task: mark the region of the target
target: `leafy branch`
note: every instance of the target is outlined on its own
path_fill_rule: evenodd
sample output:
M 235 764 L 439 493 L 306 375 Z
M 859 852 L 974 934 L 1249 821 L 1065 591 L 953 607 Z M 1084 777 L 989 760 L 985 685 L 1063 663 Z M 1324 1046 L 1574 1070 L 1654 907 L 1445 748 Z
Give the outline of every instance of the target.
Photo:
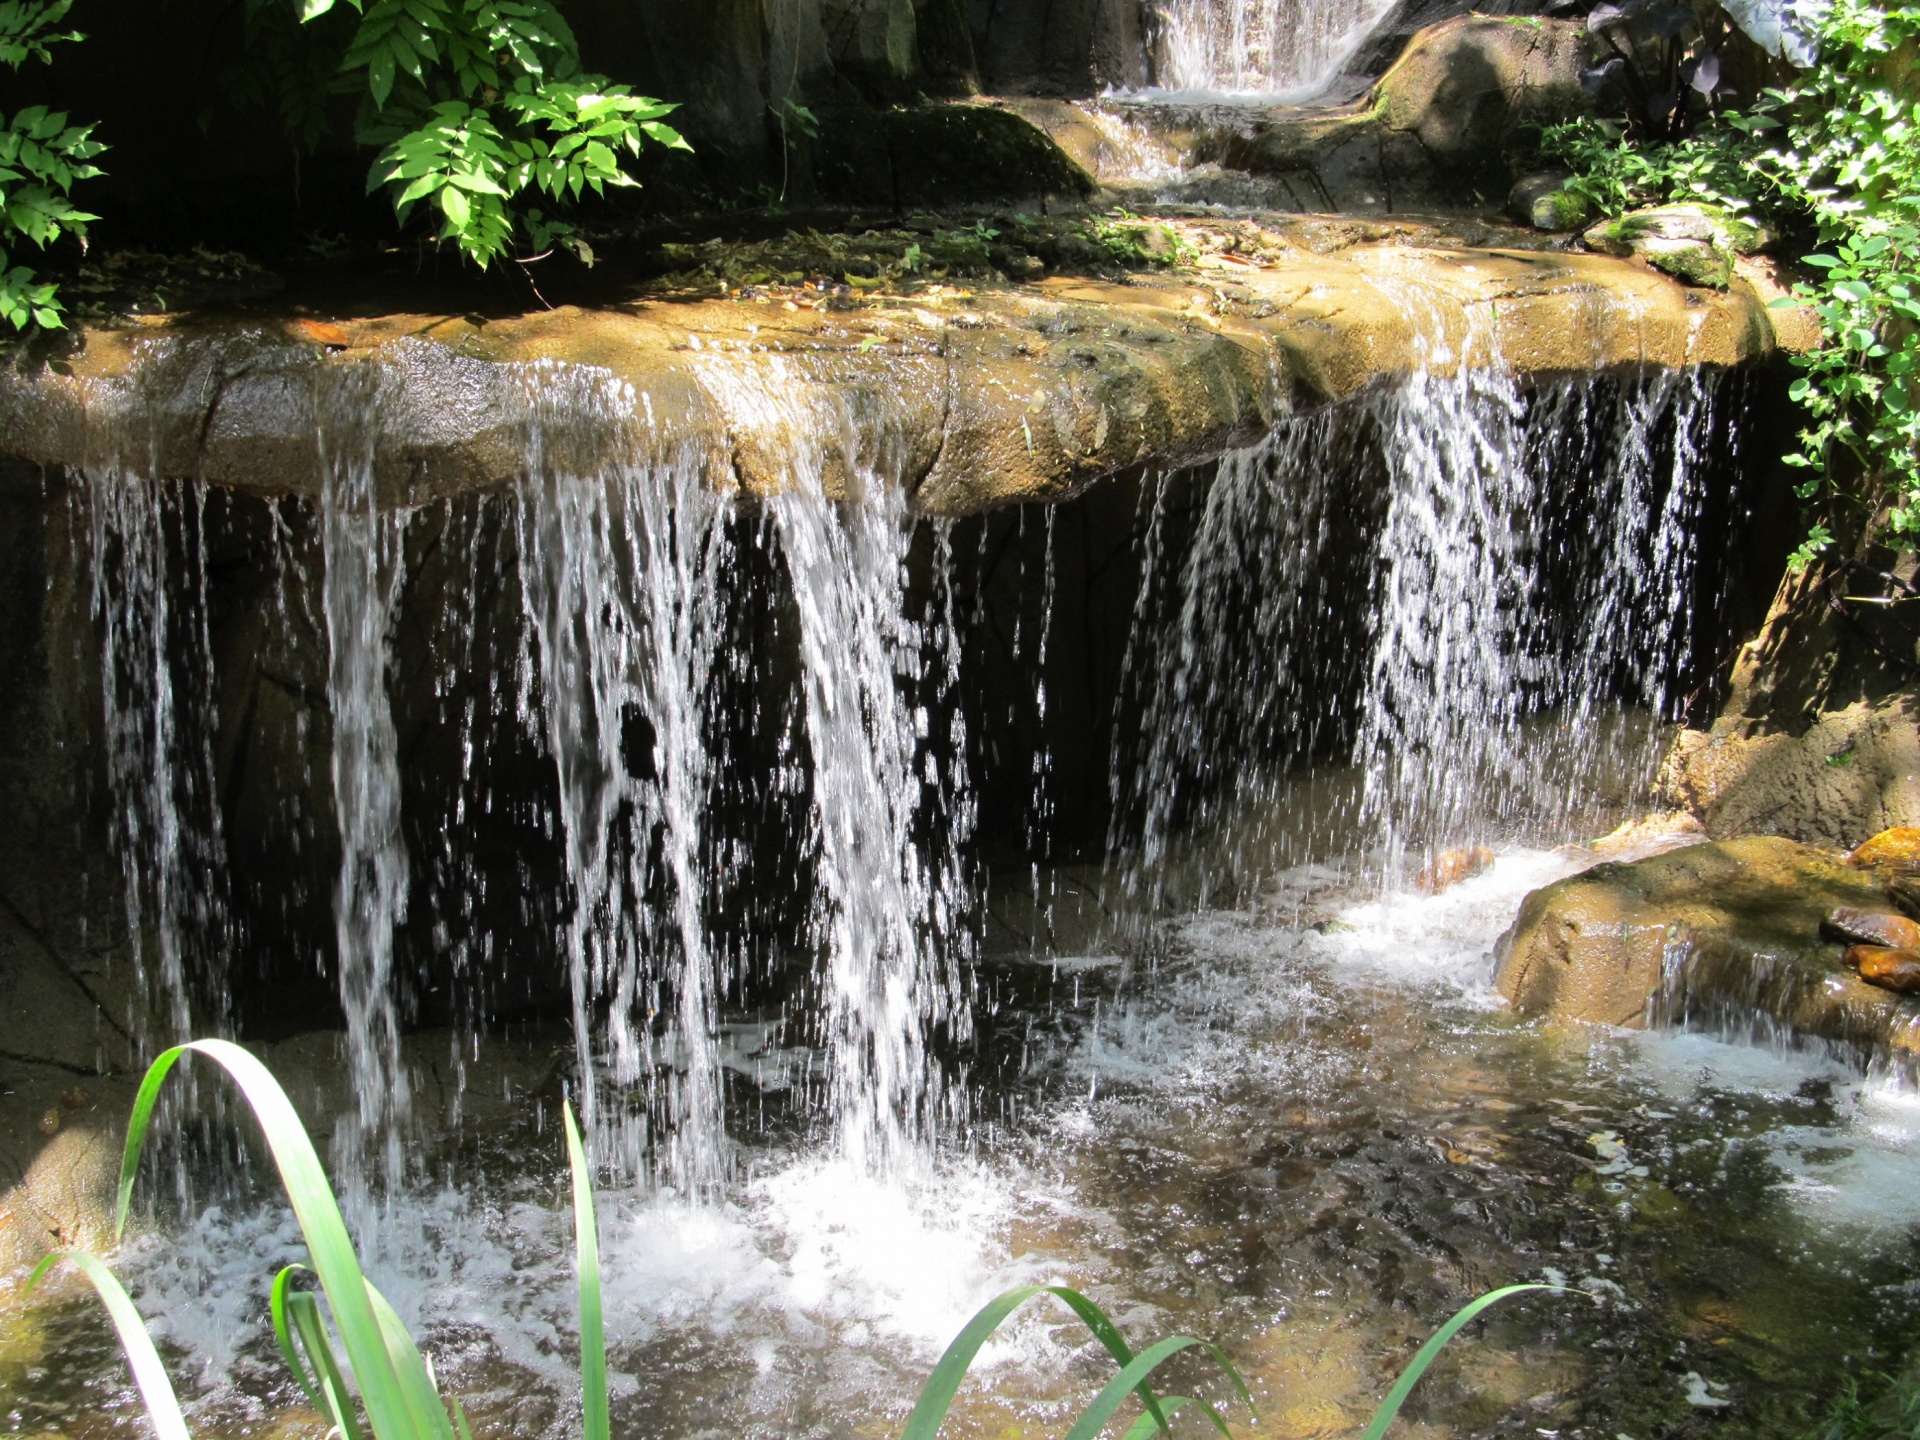
M 339 58 L 339 73 L 356 79 L 362 98 L 355 134 L 379 150 L 368 175 L 368 192 L 384 191 L 402 224 L 427 211 L 437 220 L 436 237 L 484 268 L 503 258 L 532 259 L 516 250 L 519 240 L 541 253 L 561 244 L 589 264 L 593 253 L 571 224 L 524 202 L 535 194 L 559 206 L 637 183 L 622 166 L 648 143 L 682 150 L 691 148 L 663 119 L 675 108 L 581 70 L 575 36 L 549 0 L 299 0 L 302 27 L 350 7 L 359 18 Z
M 92 137 L 93 125 L 70 125 L 67 113 L 33 105 L 0 122 L 0 242 L 20 237 L 43 249 L 66 233 L 85 241 L 86 225 L 97 217 L 75 206 L 70 197 L 72 185 L 103 173 L 90 162 L 107 148 Z M 72 0 L 0 0 L 0 61 L 16 69 L 30 59 L 47 63 L 51 44 L 85 38 L 79 32 L 55 29 L 68 12 Z M 12 263 L 5 248 L 0 248 L 0 315 L 17 330 L 62 328 L 64 310 L 54 283 L 43 281 L 32 267 Z

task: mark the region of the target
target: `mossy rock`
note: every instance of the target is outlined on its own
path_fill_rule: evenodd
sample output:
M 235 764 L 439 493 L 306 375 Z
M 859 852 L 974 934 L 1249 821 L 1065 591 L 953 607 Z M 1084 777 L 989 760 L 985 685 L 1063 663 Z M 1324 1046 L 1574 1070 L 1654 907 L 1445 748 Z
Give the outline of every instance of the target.
M 1772 239 L 1760 226 L 1716 208 L 1697 205 L 1671 205 L 1637 211 L 1595 224 L 1582 237 L 1588 248 L 1616 256 L 1636 256 L 1687 284 L 1724 290 L 1731 281 L 1733 256 L 1762 248 Z
M 1563 171 L 1546 171 L 1522 177 L 1514 186 L 1509 197 L 1509 211 L 1515 218 L 1537 229 L 1551 233 L 1565 233 L 1579 230 L 1593 220 L 1593 206 L 1586 196 L 1568 187 L 1572 177 Z

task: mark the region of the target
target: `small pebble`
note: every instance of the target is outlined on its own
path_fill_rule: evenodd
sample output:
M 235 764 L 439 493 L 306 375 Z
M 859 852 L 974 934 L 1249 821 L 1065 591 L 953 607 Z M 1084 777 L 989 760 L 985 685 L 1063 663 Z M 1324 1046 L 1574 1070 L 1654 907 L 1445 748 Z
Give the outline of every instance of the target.
M 56 1108 L 49 1108 L 44 1113 L 39 1122 L 38 1128 L 43 1135 L 52 1136 L 59 1130 L 61 1123 L 60 1111 Z

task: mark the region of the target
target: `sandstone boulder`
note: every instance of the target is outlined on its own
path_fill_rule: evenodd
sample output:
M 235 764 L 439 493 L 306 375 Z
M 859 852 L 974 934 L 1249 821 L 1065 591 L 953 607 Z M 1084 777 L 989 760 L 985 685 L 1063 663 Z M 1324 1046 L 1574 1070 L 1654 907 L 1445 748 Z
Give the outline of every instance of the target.
M 1604 864 L 1531 894 L 1497 948 L 1497 986 L 1520 1014 L 1618 1025 L 1683 1024 L 1748 1038 L 1784 1034 L 1833 1042 L 1867 1055 L 1891 1052 L 1901 1065 L 1920 1052 L 1920 1005 L 1867 983 L 1845 966 L 1843 944 L 1822 933 L 1830 915 L 1841 907 L 1880 913 L 1889 909 L 1884 882 L 1833 853 L 1772 836 L 1694 845 L 1628 864 Z
M 1859 974 L 1861 979 L 1880 988 L 1904 995 L 1920 995 L 1920 950 L 1873 945 L 1855 945 L 1846 950 L 1844 962 Z

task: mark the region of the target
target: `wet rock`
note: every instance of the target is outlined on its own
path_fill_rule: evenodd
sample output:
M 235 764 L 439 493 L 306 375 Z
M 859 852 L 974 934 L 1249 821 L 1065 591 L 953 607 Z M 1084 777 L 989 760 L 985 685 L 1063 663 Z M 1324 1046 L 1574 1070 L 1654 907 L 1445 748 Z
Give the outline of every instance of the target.
M 1830 912 L 1823 924 L 1823 932 L 1834 938 L 1850 943 L 1899 948 L 1920 948 L 1920 924 L 1903 915 L 1845 907 Z
M 1483 872 L 1494 863 L 1494 853 L 1484 845 L 1449 849 L 1433 857 L 1421 871 L 1415 881 L 1417 888 L 1429 894 L 1439 894 L 1459 883 Z
M 1848 854 L 1848 863 L 1861 867 L 1887 871 L 1904 876 L 1920 876 L 1920 827 L 1899 826 L 1886 829 L 1872 836 Z
M 311 494 L 319 483 L 311 440 L 314 394 L 345 366 L 381 365 L 386 379 L 375 469 L 381 504 L 412 504 L 512 483 L 523 463 L 529 408 L 526 362 L 544 362 L 553 381 L 611 379 L 646 397 L 646 406 L 582 405 L 578 422 L 553 431 L 554 463 L 594 468 L 666 436 L 719 487 L 769 494 L 792 482 L 792 457 L 827 415 L 860 415 L 863 434 L 884 435 L 922 512 L 956 517 L 1013 502 L 1067 500 L 1101 477 L 1141 465 L 1197 462 L 1267 434 L 1277 404 L 1299 409 L 1351 396 L 1416 364 L 1419 323 L 1401 297 L 1410 282 L 1450 312 L 1491 314 L 1496 349 L 1519 374 L 1638 365 L 1733 365 L 1767 358 L 1777 347 L 1770 314 L 1757 296 L 1739 289 L 1705 303 L 1645 268 L 1591 255 L 1471 251 L 1419 221 L 1347 229 L 1318 249 L 1320 222 L 1272 222 L 1268 242 L 1285 264 L 1234 263 L 1217 256 L 1117 283 L 1071 277 L 971 291 L 940 283 L 903 295 L 798 291 L 807 303 L 770 294 L 592 310 L 565 307 L 513 317 L 394 315 L 334 322 L 351 343 L 329 349 L 261 325 L 208 320 L 78 332 L 63 373 L 11 374 L 0 384 L 0 416 L 10 457 L 35 465 L 101 461 L 109 432 L 142 437 L 125 464 L 260 494 Z M 824 483 L 830 495 L 858 494 L 860 468 L 831 446 Z M 1190 245 L 1204 223 L 1164 218 L 1151 227 Z M 102 429 L 101 416 L 137 410 L 140 421 Z
M 1866 1054 L 1897 1051 L 1904 1066 L 1920 1051 L 1920 1007 L 1867 983 L 1844 965 L 1842 948 L 1822 932 L 1836 910 L 1883 911 L 1885 893 L 1878 881 L 1834 853 L 1773 836 L 1694 845 L 1631 863 L 1608 863 L 1532 893 L 1497 947 L 1497 986 L 1520 1014 L 1630 1026 L 1681 1022 L 1738 1035 L 1790 1034 L 1832 1041 Z
M 1589 224 L 1593 217 L 1593 207 L 1584 195 L 1566 188 L 1571 177 L 1566 171 L 1549 171 L 1526 175 L 1516 182 L 1509 195 L 1509 213 L 1516 219 L 1536 229 L 1552 233 L 1562 233 L 1578 230 Z
M 1845 965 L 1858 972 L 1862 980 L 1895 993 L 1911 995 L 1920 993 L 1920 949 L 1900 948 L 1878 945 L 1853 945 L 1846 950 L 1843 957 Z
M 41 1147 L 19 1182 L 0 1193 L 0 1277 L 16 1275 L 54 1249 L 72 1247 L 102 1252 L 113 1243 L 113 1213 L 121 1149 L 116 1136 L 103 1126 L 75 1124 L 60 1131 Z

